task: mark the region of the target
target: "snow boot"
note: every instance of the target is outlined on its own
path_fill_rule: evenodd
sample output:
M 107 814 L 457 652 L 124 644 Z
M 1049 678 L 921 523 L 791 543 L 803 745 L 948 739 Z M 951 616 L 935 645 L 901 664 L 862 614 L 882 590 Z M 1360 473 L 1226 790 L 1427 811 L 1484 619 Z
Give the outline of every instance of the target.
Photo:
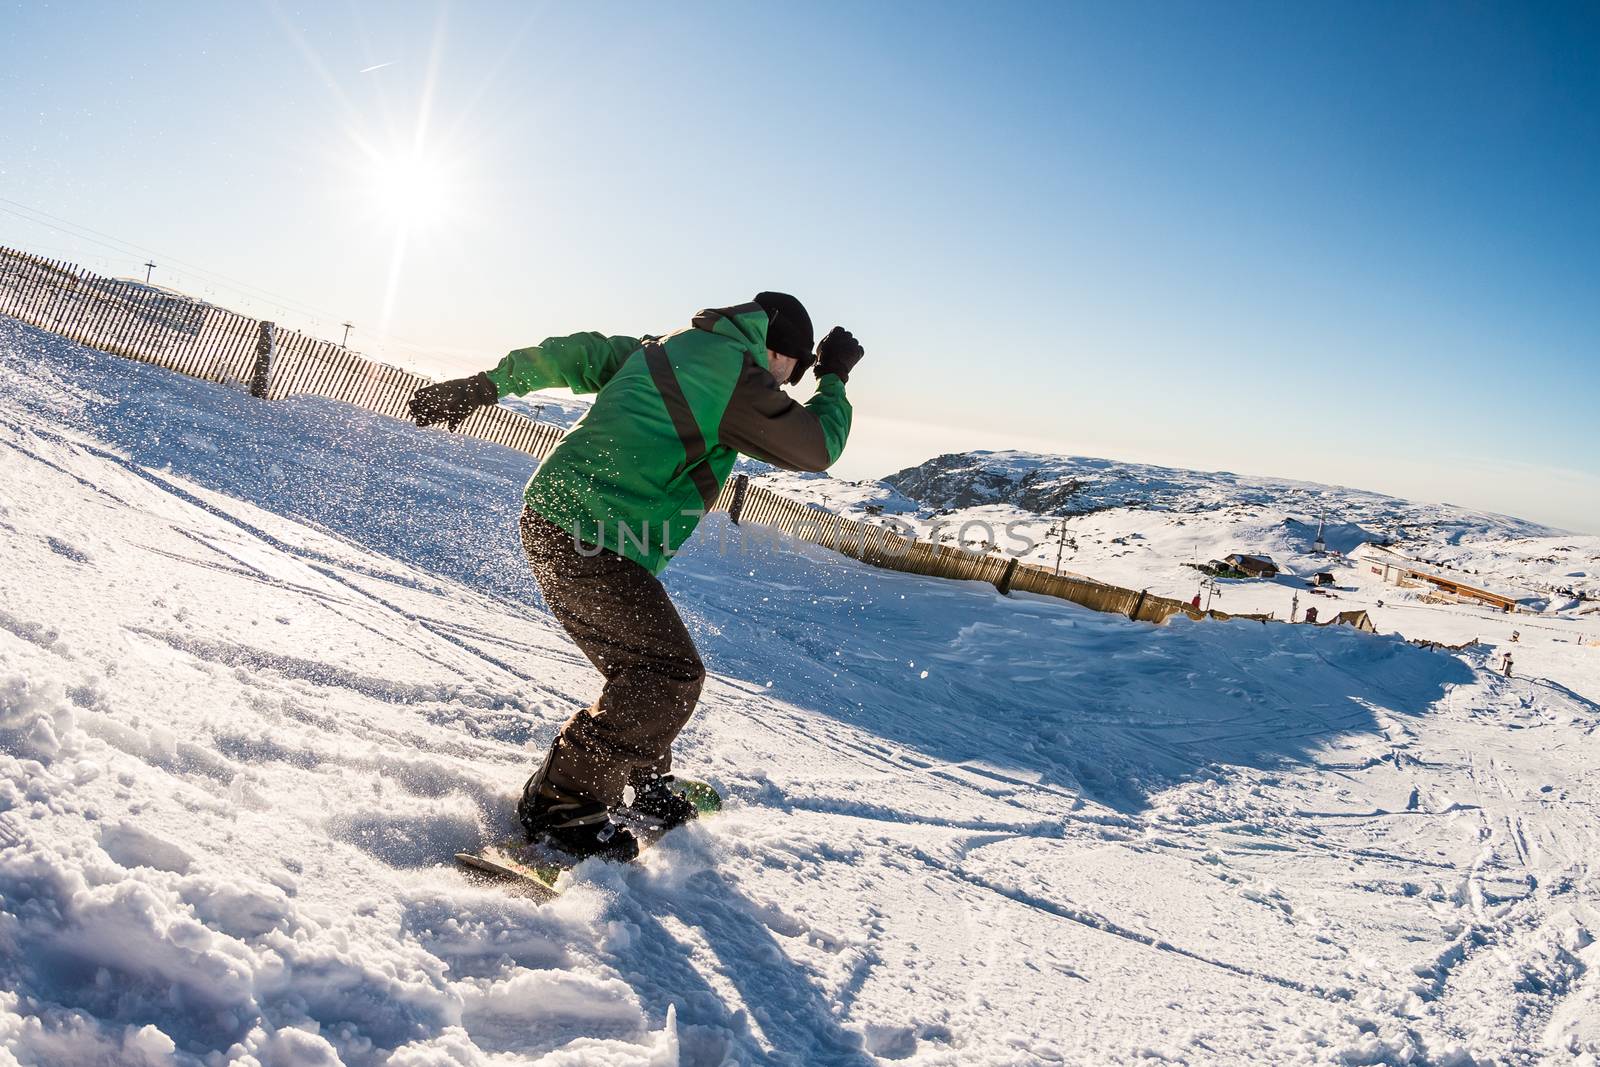
M 580 860 L 593 857 L 622 862 L 632 861 L 639 853 L 638 843 L 632 832 L 612 821 L 606 807 L 598 802 L 563 802 L 551 799 L 540 792 L 526 791 L 518 805 L 518 818 L 530 843 L 545 843 Z
M 650 777 L 642 786 L 635 787 L 635 797 L 628 810 L 656 822 L 663 830 L 669 830 L 698 817 L 699 812 L 695 804 L 674 787 L 674 778 L 670 774 Z

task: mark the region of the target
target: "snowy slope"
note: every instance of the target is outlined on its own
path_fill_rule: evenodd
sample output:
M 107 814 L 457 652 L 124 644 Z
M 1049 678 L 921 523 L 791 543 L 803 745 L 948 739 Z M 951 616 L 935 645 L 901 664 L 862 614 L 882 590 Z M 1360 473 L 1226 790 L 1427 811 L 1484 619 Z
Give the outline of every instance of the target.
M 446 861 L 454 849 L 510 827 L 511 798 L 564 716 L 594 697 L 595 677 L 544 611 L 518 557 L 513 528 L 527 457 L 312 400 L 274 404 L 85 351 L 0 320 L 0 1064 L 934 1064 L 1594 1062 L 1600 1051 L 1600 886 L 1594 874 L 1597 704 L 1578 694 L 1583 662 L 1564 663 L 1566 683 L 1487 673 L 1484 653 L 1455 657 L 1353 632 L 1237 623 L 1152 627 L 987 587 L 875 571 L 819 551 L 771 555 L 718 520 L 667 575 L 714 673 L 679 762 L 722 786 L 731 810 L 671 837 L 636 867 L 587 864 L 545 908 L 467 883 Z

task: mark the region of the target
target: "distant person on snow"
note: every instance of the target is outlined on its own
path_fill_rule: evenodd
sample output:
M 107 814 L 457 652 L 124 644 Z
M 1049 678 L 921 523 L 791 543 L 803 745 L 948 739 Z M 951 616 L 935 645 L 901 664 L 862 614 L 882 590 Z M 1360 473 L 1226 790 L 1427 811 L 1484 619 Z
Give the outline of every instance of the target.
M 1513 666 L 1513 658 L 1511 652 L 1504 653 L 1503 670 L 1504 676 L 1508 678 L 1512 676 Z
M 1201 607 L 1201 595 L 1197 592 L 1192 599 L 1190 603 L 1192 608 L 1198 611 Z
M 540 466 L 527 486 L 519 530 L 523 546 L 549 609 L 606 680 L 598 702 L 567 720 L 542 765 L 526 782 L 516 813 L 530 841 L 543 840 L 576 856 L 631 860 L 639 849 L 633 834 L 610 818 L 632 785 L 632 809 L 670 827 L 696 816 L 694 805 L 672 788 L 670 747 L 696 706 L 706 672 L 693 642 L 658 577 L 716 499 L 738 452 L 789 470 L 822 471 L 840 458 L 853 414 L 844 385 L 864 350 L 849 331 L 836 326 L 813 348 L 813 325 L 802 303 L 786 293 L 762 292 L 749 304 L 698 312 L 688 327 L 663 336 L 638 338 L 580 333 L 512 352 L 490 371 L 417 389 L 408 406 L 419 427 L 444 422 L 452 431 L 471 414 L 503 397 L 557 386 L 598 395 L 588 413 Z M 781 389 L 798 384 L 815 363 L 817 393 L 803 407 Z

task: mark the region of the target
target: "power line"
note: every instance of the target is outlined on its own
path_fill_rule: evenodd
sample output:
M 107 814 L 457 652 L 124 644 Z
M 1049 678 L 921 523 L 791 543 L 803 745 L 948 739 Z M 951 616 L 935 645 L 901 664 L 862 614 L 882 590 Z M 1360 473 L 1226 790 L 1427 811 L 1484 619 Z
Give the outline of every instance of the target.
M 168 261 L 185 267 L 194 273 L 233 286 L 253 299 L 262 299 L 283 310 L 289 310 L 320 317 L 335 318 L 332 314 L 261 288 L 208 270 L 179 259 L 62 218 L 24 204 L 0 196 L 0 203 L 9 204 L 52 221 L 45 222 L 20 212 L 0 207 L 1 211 L 37 225 L 41 225 L 126 255 L 161 255 Z
M 327 320 L 330 325 L 338 323 L 342 317 L 322 309 L 207 269 L 149 248 L 14 200 L 0 196 L 0 204 L 7 204 L 22 211 L 0 207 L 0 211 L 36 225 L 40 225 L 125 255 L 132 249 L 139 255 L 162 256 L 165 261 L 183 266 L 194 274 L 231 287 L 250 300 L 257 300 L 274 307 L 318 320 Z M 394 347 L 424 353 L 437 353 L 438 346 L 424 345 L 379 331 L 368 330 L 367 335 Z M 28 212 L 52 221 L 46 222 L 22 212 Z

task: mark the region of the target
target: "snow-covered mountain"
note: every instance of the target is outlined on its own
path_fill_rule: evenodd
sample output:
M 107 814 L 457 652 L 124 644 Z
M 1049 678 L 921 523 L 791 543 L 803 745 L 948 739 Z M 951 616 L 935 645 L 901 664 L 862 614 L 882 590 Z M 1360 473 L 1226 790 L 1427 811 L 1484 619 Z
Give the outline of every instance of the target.
M 665 577 L 711 669 L 702 706 L 678 743 L 678 769 L 711 779 L 730 799 L 724 814 L 673 834 L 635 865 L 584 864 L 546 907 L 468 881 L 448 862 L 452 851 L 512 830 L 515 793 L 564 718 L 593 699 L 598 680 L 539 602 L 513 532 L 528 456 L 313 398 L 274 402 L 95 353 L 0 319 L 0 1064 L 154 1067 L 613 1067 L 1297 1063 L 1593 1063 L 1600 1050 L 1600 891 L 1595 868 L 1600 658 L 1579 618 L 1518 618 L 1458 656 L 1344 628 L 1178 621 L 1159 628 L 986 586 L 879 571 L 811 547 L 781 550 L 715 516 Z M 1502 622 L 1447 605 L 1414 604 L 1393 617 L 1466 632 Z M 838 502 L 865 489 L 797 478 Z
M 1600 606 L 1600 537 L 1564 533 L 1528 520 L 1318 483 L 1185 470 L 1091 458 L 981 451 L 946 455 L 875 481 L 843 481 L 820 476 L 764 472 L 763 484 L 862 519 L 878 516 L 923 536 L 1007 554 L 1111 583 L 1187 600 L 1197 592 L 1211 605 L 1235 612 L 1269 612 L 1286 619 L 1304 597 L 1305 578 L 1325 570 L 1334 572 L 1340 588 L 1322 593 L 1341 610 L 1360 607 L 1378 614 L 1419 599 L 1378 582 L 1348 555 L 1364 543 L 1389 544 L 1434 571 L 1503 593 L 1538 611 L 1581 612 Z M 1270 555 L 1287 573 L 1276 582 L 1206 582 L 1195 566 L 1234 553 Z M 1454 625 L 1452 619 L 1409 614 L 1388 621 L 1409 636 L 1437 636 Z M 1328 552 L 1316 551 L 1319 531 Z
M 979 451 L 944 455 L 885 477 L 882 481 L 927 508 L 954 509 L 1000 504 L 1046 516 L 1075 516 L 1115 509 L 1140 509 L 1184 513 L 1251 508 L 1312 517 L 1324 514 L 1341 528 L 1333 534 L 1342 539 L 1453 542 L 1466 538 L 1548 537 L 1563 532 L 1524 520 L 1445 505 L 1419 504 L 1381 494 L 1302 481 L 1243 476 L 1227 472 L 1203 472 L 1085 457 L 1064 457 L 1012 451 Z

